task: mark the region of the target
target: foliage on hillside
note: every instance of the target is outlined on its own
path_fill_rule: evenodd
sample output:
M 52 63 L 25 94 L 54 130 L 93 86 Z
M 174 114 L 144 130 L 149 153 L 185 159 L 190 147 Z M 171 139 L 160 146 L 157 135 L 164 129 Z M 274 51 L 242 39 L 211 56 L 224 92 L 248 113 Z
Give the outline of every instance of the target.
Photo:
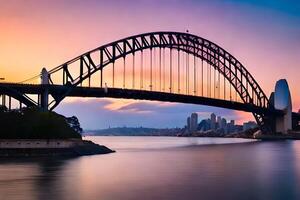
M 27 109 L 20 111 L 6 111 L 5 108 L 0 108 L 0 139 L 58 139 L 77 138 L 81 138 L 80 132 L 81 130 L 79 123 L 76 117 L 67 118 L 54 112 L 42 112 L 35 109 Z

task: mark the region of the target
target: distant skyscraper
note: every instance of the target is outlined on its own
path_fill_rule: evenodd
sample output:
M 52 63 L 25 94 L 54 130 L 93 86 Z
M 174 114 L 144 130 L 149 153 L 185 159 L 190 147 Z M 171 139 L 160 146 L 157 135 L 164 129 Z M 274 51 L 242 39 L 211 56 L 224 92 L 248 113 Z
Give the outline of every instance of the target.
M 221 116 L 218 116 L 217 118 L 217 122 L 218 128 L 221 128 Z
M 207 124 L 207 129 L 205 130 L 211 130 L 211 120 L 209 119 L 206 120 Z
M 187 130 L 190 131 L 190 124 L 191 118 L 189 116 L 187 119 Z
M 227 122 L 225 118 L 222 118 L 221 123 L 221 128 L 225 130 L 227 125 Z
M 213 112 L 211 115 L 211 129 L 214 130 L 216 129 L 216 116 Z
M 235 131 L 235 121 L 233 120 L 231 120 L 229 124 L 229 129 L 228 127 L 229 131 L 228 129 L 229 133 L 231 133 Z
M 196 113 L 192 113 L 190 119 L 190 131 L 192 132 L 197 130 L 198 122 L 198 114 Z

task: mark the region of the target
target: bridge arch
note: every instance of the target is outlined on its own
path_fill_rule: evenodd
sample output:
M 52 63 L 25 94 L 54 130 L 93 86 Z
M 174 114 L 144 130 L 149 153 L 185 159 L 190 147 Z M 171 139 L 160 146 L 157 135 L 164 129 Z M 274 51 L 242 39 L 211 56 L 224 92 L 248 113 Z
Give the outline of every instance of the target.
M 248 104 L 263 108 L 267 108 L 271 107 L 269 100 L 257 82 L 244 66 L 233 56 L 225 50 L 216 44 L 206 39 L 188 33 L 172 32 L 152 32 L 129 37 L 109 43 L 87 52 L 67 62 L 49 71 L 49 77 L 52 84 L 66 85 L 69 89 L 63 94 L 53 96 L 54 100 L 49 105 L 50 109 L 54 109 L 68 94 L 68 91 L 82 83 L 85 79 L 90 79 L 92 75 L 99 71 L 101 74 L 101 80 L 100 87 L 103 87 L 103 69 L 109 65 L 116 62 L 116 60 L 124 58 L 129 55 L 133 55 L 137 52 L 141 52 L 147 49 L 151 49 L 158 48 L 163 49 L 167 48 L 180 51 L 197 57 L 209 64 L 223 76 L 231 85 L 245 104 Z M 253 112 L 255 118 L 259 125 L 264 126 L 266 118 L 267 117 L 260 113 Z M 52 78 L 56 73 L 62 73 L 63 78 L 61 82 L 56 83 Z M 70 73 L 73 67 L 77 68 L 78 72 L 76 75 Z M 95 59 L 95 55 L 99 58 L 100 59 Z

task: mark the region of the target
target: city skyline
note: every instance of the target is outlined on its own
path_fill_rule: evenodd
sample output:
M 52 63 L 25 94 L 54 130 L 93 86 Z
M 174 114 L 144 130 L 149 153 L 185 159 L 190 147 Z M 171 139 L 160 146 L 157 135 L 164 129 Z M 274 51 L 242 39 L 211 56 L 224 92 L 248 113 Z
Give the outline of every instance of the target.
M 208 131 L 212 131 L 216 132 L 219 131 L 223 131 L 225 135 L 226 134 L 242 131 L 246 131 L 250 129 L 255 128 L 257 127 L 257 123 L 253 121 L 245 121 L 241 124 L 236 124 L 234 119 L 227 119 L 223 116 L 217 115 L 215 113 L 211 113 L 207 118 L 200 119 L 198 122 L 198 114 L 196 113 L 191 113 L 187 118 L 185 128 L 188 134 L 189 133 L 195 133 L 199 131 L 202 132 Z
M 300 17 L 297 11 L 299 4 L 295 1 L 286 2 L 282 1 L 273 2 L 265 1 L 215 1 L 205 2 L 187 1 L 183 3 L 176 1 L 118 1 L 118 4 L 101 1 L 87 1 L 84 6 L 80 1 L 38 1 L 29 1 L 23 2 L 17 1 L 1 2 L 0 26 L 5 28 L 1 29 L 0 48 L 0 75 L 10 82 L 21 81 L 39 72 L 42 67 L 52 68 L 88 50 L 115 40 L 143 32 L 158 30 L 171 30 L 183 32 L 187 30 L 192 33 L 208 39 L 218 44 L 236 56 L 261 84 L 268 97 L 274 89 L 277 79 L 288 77 L 293 100 L 293 110 L 297 111 L 300 106 L 300 96 L 297 83 L 300 70 L 298 66 L 300 49 L 299 40 L 300 31 L 299 25 Z M 211 110 L 224 116 L 232 116 L 237 122 L 252 119 L 251 114 L 202 106 L 127 100 L 105 99 L 74 99 L 68 98 L 57 108 L 57 112 L 67 115 L 77 114 L 84 128 L 105 128 L 109 126 L 105 119 L 111 119 L 110 125 L 137 125 L 157 127 L 170 127 L 181 126 L 185 115 L 192 112 L 199 112 L 204 115 Z M 105 10 L 115 10 L 114 15 L 105 11 Z M 200 20 L 205 17 L 210 16 L 210 20 Z M 173 109 L 181 111 L 174 115 Z M 143 7 L 147 7 L 147 11 L 141 12 Z M 170 12 L 163 12 L 167 7 Z M 106 25 L 111 27 L 105 30 Z M 153 122 L 153 118 L 158 119 Z M 221 34 L 220 29 L 224 30 Z

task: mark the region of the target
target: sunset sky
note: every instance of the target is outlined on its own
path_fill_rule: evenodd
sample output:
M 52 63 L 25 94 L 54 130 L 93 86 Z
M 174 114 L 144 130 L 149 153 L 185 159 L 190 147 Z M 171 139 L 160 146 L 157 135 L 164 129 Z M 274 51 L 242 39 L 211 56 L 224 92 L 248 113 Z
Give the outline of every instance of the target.
M 5 77 L 6 81 L 13 82 L 21 81 L 39 73 L 42 67 L 49 69 L 53 68 L 89 50 L 121 38 L 145 32 L 162 31 L 177 31 L 184 32 L 188 29 L 191 33 L 207 39 L 221 46 L 237 58 L 244 65 L 257 81 L 268 96 L 274 89 L 276 81 L 282 78 L 287 78 L 292 95 L 293 110 L 299 110 L 300 103 L 300 2 L 296 0 L 200 0 L 113 0 L 109 1 L 93 0 L 25 0 L 0 0 L 0 77 Z M 124 126 L 172 127 L 184 125 L 187 115 L 193 112 L 198 112 L 201 118 L 206 118 L 212 112 L 240 122 L 247 119 L 251 119 L 251 115 L 224 109 L 182 104 L 110 99 L 66 99 L 55 111 L 65 115 L 78 115 L 84 129 L 105 128 L 109 126 Z

